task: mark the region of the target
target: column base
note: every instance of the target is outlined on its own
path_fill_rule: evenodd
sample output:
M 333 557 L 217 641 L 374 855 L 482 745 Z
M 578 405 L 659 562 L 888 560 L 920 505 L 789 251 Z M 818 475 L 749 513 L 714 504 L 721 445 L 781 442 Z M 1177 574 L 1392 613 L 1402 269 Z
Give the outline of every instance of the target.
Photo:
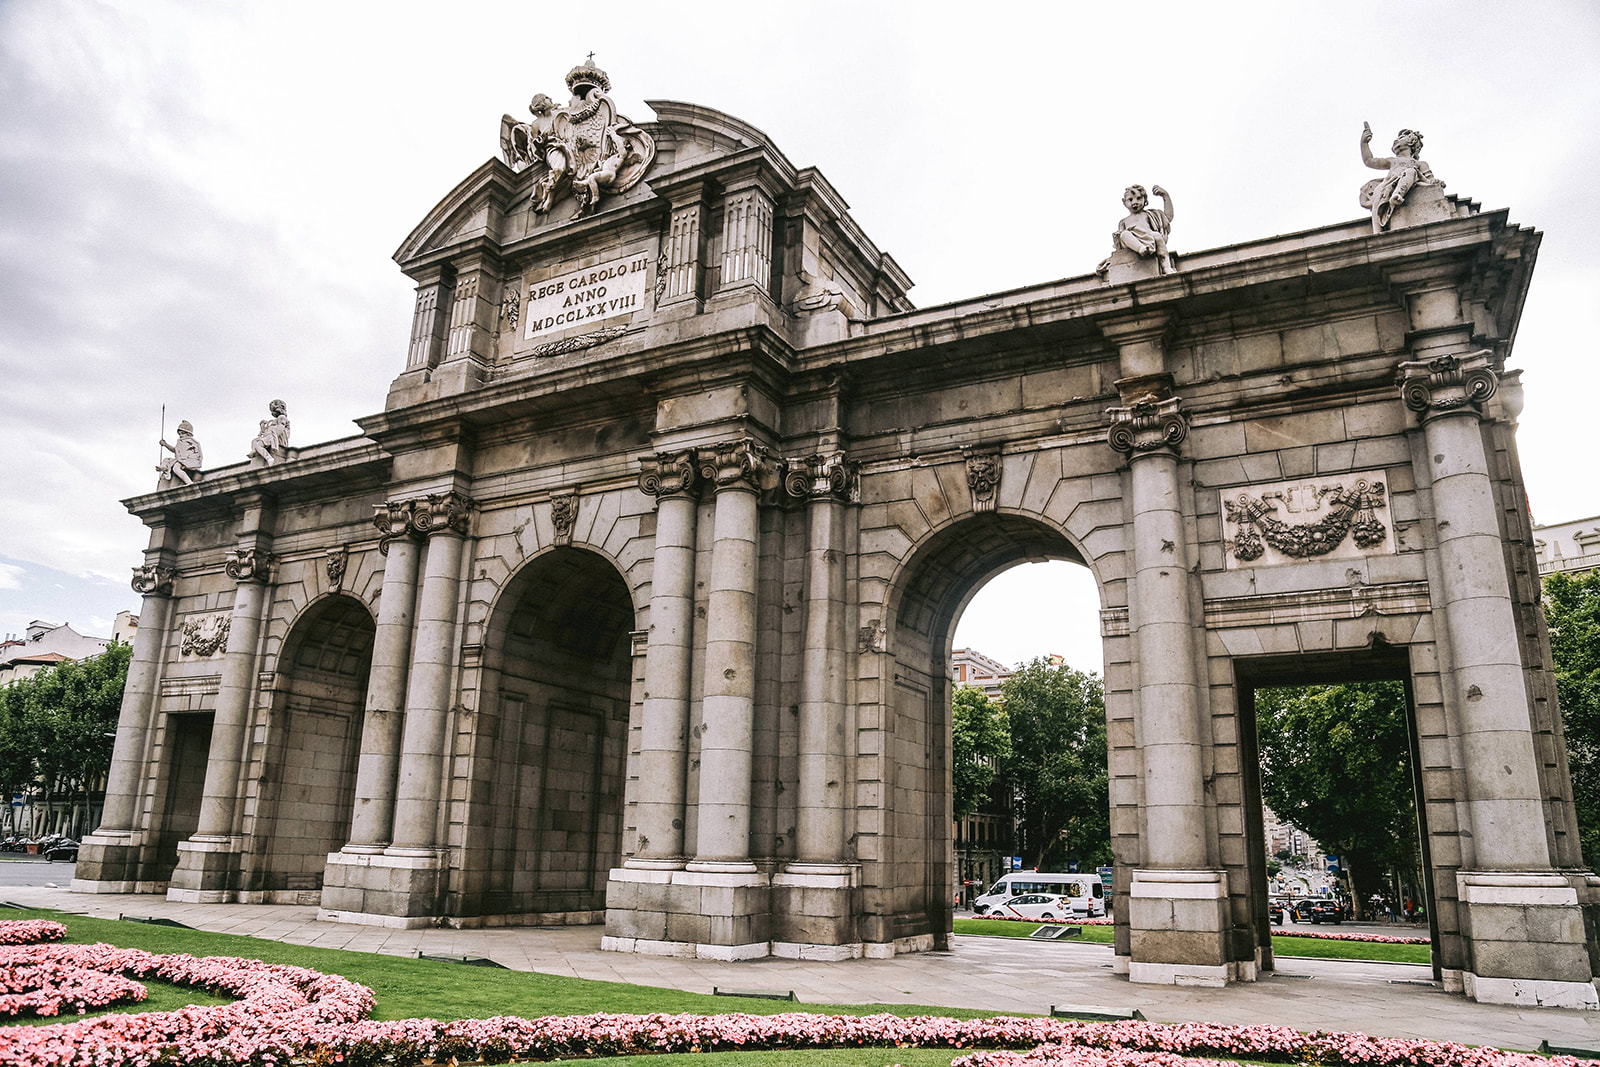
M 1128 964 L 1129 981 L 1152 984 L 1216 986 L 1256 977 L 1254 965 L 1242 967 L 1227 958 L 1228 896 L 1226 872 L 1219 870 L 1134 870 L 1128 900 L 1131 953 Z
M 439 924 L 445 871 L 442 853 L 430 850 L 403 850 L 408 854 L 348 852 L 342 851 L 328 854 L 317 920 L 398 928 L 418 928 Z
M 166 896 L 168 901 L 188 903 L 229 903 L 237 900 L 237 884 L 242 845 L 238 838 L 227 836 L 197 836 L 178 843 L 178 863 L 171 876 Z
M 98 894 L 115 893 L 157 892 L 166 889 L 166 883 L 160 883 L 160 889 L 152 888 L 152 883 L 140 881 L 143 848 L 145 843 L 145 832 L 137 830 L 102 830 L 87 835 L 82 839 L 71 885 L 72 892 Z
M 772 878 L 755 870 L 668 870 L 621 867 L 612 869 L 608 882 L 604 950 L 725 960 L 760 958 L 769 955 L 772 936 Z
M 1600 1009 L 1600 995 L 1596 994 L 1579 898 L 1569 879 L 1553 871 L 1515 872 L 1460 872 L 1456 875 L 1470 966 L 1460 976 L 1467 997 L 1482 1002 L 1548 1007 Z
M 805 863 L 793 862 L 772 877 L 774 955 L 800 959 L 834 960 L 860 957 L 864 951 L 856 917 L 859 870 L 858 865 Z

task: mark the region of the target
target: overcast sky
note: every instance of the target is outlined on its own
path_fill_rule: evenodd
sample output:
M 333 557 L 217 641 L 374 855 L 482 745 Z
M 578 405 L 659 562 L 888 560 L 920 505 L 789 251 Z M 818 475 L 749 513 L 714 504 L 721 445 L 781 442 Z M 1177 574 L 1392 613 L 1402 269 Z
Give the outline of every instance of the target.
M 1551 523 L 1600 513 L 1592 428 L 1600 374 L 1593 333 L 1600 224 L 1586 185 L 1600 169 L 1600 9 L 1591 3 L 1171 4 L 718 3 L 420 4 L 0 1 L 0 633 L 40 617 L 104 635 L 116 610 L 138 607 L 127 580 L 147 537 L 118 499 L 153 490 L 161 425 L 191 419 L 211 467 L 240 461 L 271 398 L 287 400 L 297 445 L 355 434 L 354 418 L 376 412 L 404 360 L 413 291 L 388 256 L 430 208 L 497 149 L 501 114 L 524 115 L 533 92 L 564 98 L 564 73 L 593 49 L 628 117 L 649 121 L 645 98 L 686 100 L 728 112 L 764 130 L 795 164 L 821 167 L 869 235 L 911 274 L 920 307 L 1087 272 L 1105 255 L 1127 183 L 1164 184 L 1177 204 L 1172 243 L 1179 254 L 1359 217 L 1361 122 L 1371 121 L 1381 151 L 1401 126 L 1424 131 L 1427 161 L 1450 188 L 1546 233 L 1513 360 L 1527 371 L 1520 446 L 1536 520 Z M 1076 583 L 1020 572 L 996 580 L 971 606 L 956 639 L 1009 663 L 1054 649 L 1082 668 L 1098 666 L 1095 595 L 1080 569 Z

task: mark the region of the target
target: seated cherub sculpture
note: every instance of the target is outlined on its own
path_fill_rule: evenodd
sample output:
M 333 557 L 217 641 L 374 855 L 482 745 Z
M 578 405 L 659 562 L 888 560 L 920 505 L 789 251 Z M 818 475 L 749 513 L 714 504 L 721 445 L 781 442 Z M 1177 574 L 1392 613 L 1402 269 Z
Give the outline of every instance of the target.
M 189 485 L 200 477 L 203 457 L 199 442 L 193 435 L 193 426 L 188 420 L 178 423 L 176 444 L 169 444 L 164 438 L 159 442 L 161 447 L 174 454 L 171 458 L 163 460 L 156 468 L 161 476 L 161 486 L 165 487 L 174 482 Z
M 1161 185 L 1153 185 L 1152 192 L 1163 199 L 1164 209 L 1149 208 L 1149 197 L 1142 185 L 1134 184 L 1125 189 L 1123 203 L 1129 214 L 1120 222 L 1113 236 L 1114 251 L 1129 250 L 1142 257 L 1155 257 L 1160 274 L 1174 273 L 1176 269 L 1167 243 L 1175 211 L 1171 197 Z M 1103 275 L 1109 270 L 1111 258 L 1107 257 L 1096 269 L 1096 273 Z
M 1403 204 L 1411 189 L 1419 185 L 1444 187 L 1444 183 L 1436 179 L 1428 166 L 1420 157 L 1423 142 L 1420 131 L 1401 129 L 1392 145 L 1393 157 L 1378 157 L 1373 155 L 1369 147 L 1373 134 L 1369 124 L 1365 123 L 1360 143 L 1363 162 L 1367 167 L 1386 171 L 1386 177 L 1369 180 L 1361 189 L 1360 204 L 1372 211 L 1373 233 L 1381 232 L 1389 227 L 1394 211 Z
M 269 466 L 287 460 L 290 425 L 286 412 L 286 404 L 281 400 L 273 400 L 269 406 L 271 418 L 260 421 L 258 434 L 253 438 L 247 458 L 254 460 L 259 458 Z

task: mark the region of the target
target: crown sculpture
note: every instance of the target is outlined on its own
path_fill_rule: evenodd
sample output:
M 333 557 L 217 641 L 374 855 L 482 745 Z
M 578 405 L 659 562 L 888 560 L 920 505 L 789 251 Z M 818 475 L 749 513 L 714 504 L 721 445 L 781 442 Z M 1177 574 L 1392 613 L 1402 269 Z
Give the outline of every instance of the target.
M 636 186 L 655 158 L 655 145 L 652 137 L 617 112 L 608 94 L 612 85 L 606 72 L 594 66 L 592 52 L 586 61 L 566 74 L 566 83 L 573 97 L 560 108 L 544 93 L 535 94 L 530 103 L 531 121 L 518 123 L 510 114 L 501 119 L 501 150 L 506 161 L 517 173 L 530 166 L 544 166 L 545 171 L 532 190 L 533 211 L 544 215 L 570 194 L 578 201 L 574 219 L 592 214 L 603 194 L 620 194 Z

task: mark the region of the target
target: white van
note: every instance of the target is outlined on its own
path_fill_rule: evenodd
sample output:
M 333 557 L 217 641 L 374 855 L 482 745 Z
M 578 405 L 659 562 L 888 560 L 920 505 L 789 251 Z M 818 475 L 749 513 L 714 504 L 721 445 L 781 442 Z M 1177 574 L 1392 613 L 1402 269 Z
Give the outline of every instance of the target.
M 1105 917 L 1107 910 L 1103 883 L 1098 875 L 1027 871 L 1015 871 L 1003 876 L 974 902 L 974 913 L 980 915 L 998 907 L 1015 895 L 1040 893 L 1060 896 L 1066 899 L 1076 918 Z

